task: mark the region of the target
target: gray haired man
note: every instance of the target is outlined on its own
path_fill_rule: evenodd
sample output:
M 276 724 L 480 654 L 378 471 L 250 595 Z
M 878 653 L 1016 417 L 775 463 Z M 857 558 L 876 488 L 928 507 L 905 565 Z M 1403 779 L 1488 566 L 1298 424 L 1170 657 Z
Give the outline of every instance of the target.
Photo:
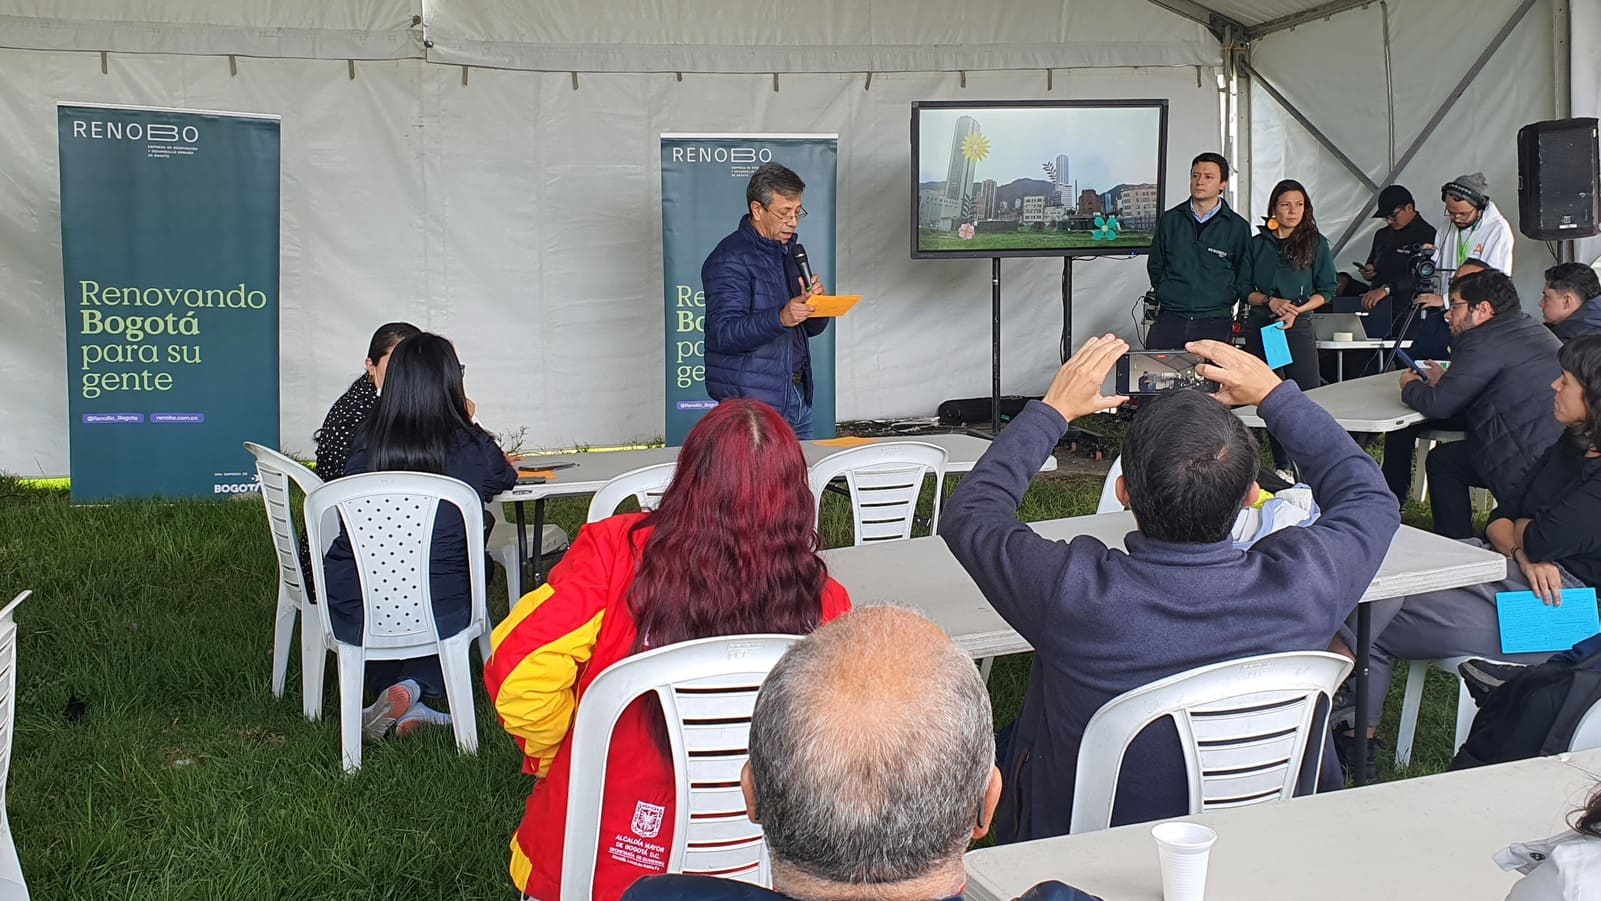
M 974 663 L 937 626 L 915 613 L 894 607 L 860 609 L 823 626 L 794 646 L 775 667 L 760 692 L 751 726 L 749 762 L 741 778 L 750 817 L 764 826 L 771 859 L 773 890 L 702 876 L 666 875 L 640 881 L 624 897 L 626 901 L 797 899 L 803 901 L 960 899 L 966 883 L 962 856 L 971 841 L 986 834 L 1001 791 L 1001 775 L 995 766 L 990 701 Z M 1031 888 L 1019 901 L 1097 901 L 1093 897 L 1056 881 Z

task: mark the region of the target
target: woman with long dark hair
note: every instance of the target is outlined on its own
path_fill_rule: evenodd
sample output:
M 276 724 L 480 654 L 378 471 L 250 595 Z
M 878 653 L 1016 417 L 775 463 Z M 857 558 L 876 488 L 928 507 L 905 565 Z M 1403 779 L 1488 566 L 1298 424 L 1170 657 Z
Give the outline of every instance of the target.
M 1476 545 L 1490 547 L 1508 557 L 1506 580 L 1409 596 L 1400 601 L 1380 602 L 1373 605 L 1369 698 L 1369 735 L 1377 727 L 1395 660 L 1433 660 L 1451 657 L 1482 657 L 1529 664 L 1544 662 L 1550 654 L 1503 654 L 1497 608 L 1497 593 L 1531 591 L 1549 605 L 1560 604 L 1562 588 L 1601 587 L 1601 334 L 1578 338 L 1563 346 L 1557 354 L 1562 373 L 1552 384 L 1554 418 L 1568 428 L 1535 464 L 1522 497 L 1500 498 L 1485 531 L 1486 540 L 1463 539 Z
M 1249 349 L 1265 360 L 1261 329 L 1275 325 L 1283 327 L 1292 358 L 1284 373 L 1304 391 L 1316 388 L 1320 383 L 1315 334 L 1306 315 L 1324 305 L 1337 291 L 1337 275 L 1329 245 L 1318 230 L 1310 197 L 1303 185 L 1293 180 L 1282 180 L 1271 191 L 1268 218 L 1252 241 L 1246 266 L 1250 287 L 1245 299 L 1250 308 L 1243 328 Z M 1276 469 L 1287 470 L 1290 462 L 1283 448 L 1269 435 Z
M 846 591 L 829 577 L 820 556 L 805 461 L 794 432 L 773 409 L 755 400 L 724 400 L 691 430 L 679 455 L 677 471 L 656 512 L 618 515 L 585 526 L 547 584 L 523 597 L 494 634 L 494 652 L 483 673 L 503 725 L 525 753 L 524 771 L 538 778 L 511 846 L 511 876 L 525 896 L 553 901 L 558 898 L 571 758 L 570 731 L 583 690 L 608 665 L 642 651 L 696 638 L 746 633 L 804 633 L 850 609 Z M 594 898 L 616 900 L 633 881 L 665 870 L 674 819 L 672 769 L 662 744 L 660 708 L 642 698 L 624 712 L 614 732 L 609 757 Z M 653 831 L 637 843 L 613 849 L 612 836 L 638 834 L 635 815 L 645 809 Z
M 405 471 L 441 474 L 459 479 L 475 489 L 484 502 L 515 484 L 516 473 L 493 438 L 472 420 L 472 404 L 464 392 L 463 368 L 449 340 L 424 331 L 400 342 L 390 352 L 379 403 L 355 436 L 346 474 L 385 471 Z M 375 701 L 363 714 L 364 733 L 371 738 L 381 738 L 392 728 L 402 737 L 421 723 L 448 724 L 450 718 L 427 707 L 420 698 L 443 695 L 443 676 L 437 656 L 400 661 L 370 661 L 365 675 L 369 687 L 379 687 Z M 429 573 L 433 611 L 441 638 L 459 632 L 469 622 L 471 596 L 463 519 L 453 506 L 442 505 L 435 518 Z M 360 642 L 364 614 L 360 581 L 350 544 L 342 529 L 325 558 L 329 613 L 336 633 L 343 641 Z

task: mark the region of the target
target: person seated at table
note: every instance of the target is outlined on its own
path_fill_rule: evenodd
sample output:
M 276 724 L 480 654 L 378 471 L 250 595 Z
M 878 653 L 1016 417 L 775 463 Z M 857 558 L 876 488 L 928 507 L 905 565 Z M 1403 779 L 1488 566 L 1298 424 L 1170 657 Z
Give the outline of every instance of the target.
M 357 430 L 344 474 L 393 471 L 435 473 L 458 479 L 473 488 L 484 502 L 515 484 L 517 475 L 493 437 L 473 422 L 473 404 L 465 395 L 461 363 L 449 339 L 422 331 L 397 343 L 387 355 L 387 373 L 378 377 L 384 388 L 370 417 Z M 366 685 L 378 688 L 375 701 L 363 712 L 363 731 L 367 738 L 383 738 L 392 727 L 396 736 L 405 736 L 422 724 L 449 725 L 449 716 L 429 708 L 421 698 L 442 696 L 445 682 L 437 655 L 398 661 L 369 661 L 366 665 Z M 453 506 L 442 504 L 436 514 L 429 557 L 430 590 L 434 616 L 441 639 L 456 634 L 471 621 L 471 593 L 463 517 Z M 324 559 L 329 612 L 334 632 L 342 642 L 361 643 L 364 615 L 361 582 L 351 545 L 342 528 Z M 486 514 L 484 526 L 486 535 L 491 525 Z M 472 710 L 454 712 L 473 717 Z M 486 576 L 491 565 L 486 554 Z
M 1375 464 L 1328 413 L 1250 354 L 1217 341 L 1192 342 L 1187 349 L 1208 359 L 1198 374 L 1221 385 L 1216 397 L 1194 390 L 1154 398 L 1131 424 L 1123 444 L 1124 473 L 1116 493 L 1132 510 L 1137 530 L 1126 535 L 1124 553 L 1085 535 L 1065 543 L 1044 538 L 1015 517 L 1030 480 L 1074 418 L 1118 404 L 1098 390 L 1127 343 L 1110 335 L 1092 339 L 1060 369 L 1042 402 L 1032 402 L 1007 426 L 951 497 L 940 523 L 940 535 L 995 609 L 1037 652 L 1003 771 L 1007 778 L 994 831 L 1005 843 L 1063 834 L 1069 830 L 1079 745 L 1088 720 L 1102 705 L 1122 693 L 1198 666 L 1266 653 L 1324 649 L 1367 588 L 1399 527 L 1399 514 Z M 1252 504 L 1260 446 L 1226 404 L 1253 404 L 1299 465 L 1323 511 L 1314 524 L 1274 532 L 1242 552 L 1229 539 L 1239 511 Z M 1189 813 L 1182 754 L 1172 724 L 1164 720 L 1137 736 L 1126 753 L 1112 818 L 1114 826 Z M 1331 752 L 1324 759 L 1325 775 L 1337 779 Z
M 1369 735 L 1376 729 L 1395 660 L 1430 660 L 1458 656 L 1483 657 L 1519 663 L 1542 663 L 1550 654 L 1502 654 L 1496 596 L 1500 592 L 1532 591 L 1548 604 L 1558 604 L 1563 587 L 1601 586 L 1601 334 L 1578 338 L 1562 347 L 1559 357 L 1560 373 L 1546 388 L 1555 395 L 1544 414 L 1557 424 L 1558 437 L 1537 456 L 1526 491 L 1502 498 L 1486 529 L 1487 545 L 1510 558 L 1506 580 L 1410 596 L 1398 601 L 1377 602 L 1373 607 L 1369 697 Z M 1347 631 L 1338 652 L 1352 644 Z M 1486 542 L 1464 537 L 1479 547 Z
M 392 322 L 379 326 L 370 339 L 367 357 L 364 362 L 365 372 L 354 381 L 328 411 L 321 427 L 314 433 L 316 474 L 325 482 L 344 476 L 353 438 L 376 404 L 383 381 L 390 352 L 403 339 L 419 333 L 420 329 L 407 322 Z M 299 537 L 302 570 L 308 577 L 312 570 L 311 552 L 306 532 L 302 530 Z M 310 599 L 315 599 L 315 589 L 308 579 L 302 586 Z
M 1550 414 L 1546 388 L 1558 374 L 1557 351 L 1561 343 L 1549 330 L 1523 312 L 1511 277 L 1490 269 L 1454 279 L 1446 314 L 1455 341 L 1449 370 L 1432 361 L 1422 363 L 1429 373 L 1426 379 L 1407 367 L 1399 379 L 1401 402 L 1431 419 L 1428 428 L 1459 428 L 1467 433 L 1464 440 L 1437 445 L 1427 456 L 1428 495 L 1436 532 L 1449 538 L 1466 538 L 1474 534 L 1470 487 L 1489 488 L 1499 500 L 1520 498 L 1535 462 L 1562 430 Z M 1403 504 L 1408 494 L 1412 452 L 1419 426 L 1387 434 L 1385 442 L 1386 478 L 1392 491 Z
M 962 858 L 970 843 L 988 832 L 1001 791 L 988 691 L 970 656 L 955 645 L 938 626 L 913 611 L 889 607 L 859 609 L 822 627 L 789 649 L 761 687 L 750 726 L 750 756 L 740 778 L 749 819 L 762 825 L 771 859 L 772 890 L 708 876 L 666 875 L 639 881 L 624 897 L 626 901 L 755 901 L 759 899 L 961 899 L 967 879 Z M 1054 880 L 1035 887 L 1023 897 L 1032 901 L 1095 901 L 1088 895 Z
M 1266 223 L 1252 240 L 1247 263 L 1249 289 L 1244 298 L 1250 308 L 1243 327 L 1248 349 L 1265 360 L 1262 328 L 1281 324 L 1292 360 L 1283 369 L 1304 392 L 1319 387 L 1321 381 L 1314 329 L 1307 315 L 1323 306 L 1336 292 L 1336 269 L 1327 240 L 1319 233 L 1310 197 L 1301 182 L 1285 179 L 1272 189 Z M 1270 430 L 1269 439 L 1275 469 L 1285 481 L 1295 482 L 1286 450 Z
M 357 432 L 376 406 L 384 381 L 390 353 L 401 340 L 419 334 L 421 330 L 408 322 L 391 322 L 380 326 L 371 337 L 362 375 L 358 376 L 328 411 L 320 428 L 314 433 L 316 472 L 323 481 L 331 481 L 345 474 L 353 440 Z
M 483 672 L 503 726 L 524 752 L 523 770 L 538 779 L 527 801 L 525 815 L 511 843 L 511 879 L 526 896 L 553 901 L 558 898 L 572 759 L 571 730 L 580 696 L 600 671 L 628 656 L 686 640 L 743 633 L 805 633 L 850 609 L 846 590 L 830 578 L 820 555 L 805 460 L 795 433 L 771 406 L 749 399 L 729 399 L 712 409 L 686 436 L 672 480 L 655 512 L 622 514 L 585 526 L 546 584 L 524 596 L 493 633 L 493 652 Z M 594 898 L 615 900 L 636 879 L 665 871 L 674 818 L 674 783 L 659 706 L 643 697 L 626 710 L 613 732 L 601 818 L 604 843 L 595 868 Z M 651 852 L 609 853 L 613 835 L 631 835 L 630 824 L 639 804 L 654 805 L 661 815 L 661 834 L 650 841 Z
M 1574 812 L 1571 830 L 1537 841 L 1514 844 L 1494 854 L 1494 862 L 1504 870 L 1515 870 L 1524 874 L 1507 895 L 1506 901 L 1596 901 L 1601 898 L 1601 785 L 1592 792 L 1585 807 Z
M 1581 263 L 1571 262 L 1558 264 L 1545 271 L 1545 285 L 1540 303 L 1540 308 L 1546 325 L 1561 341 L 1566 342 L 1582 335 L 1601 331 L 1601 280 L 1591 266 Z

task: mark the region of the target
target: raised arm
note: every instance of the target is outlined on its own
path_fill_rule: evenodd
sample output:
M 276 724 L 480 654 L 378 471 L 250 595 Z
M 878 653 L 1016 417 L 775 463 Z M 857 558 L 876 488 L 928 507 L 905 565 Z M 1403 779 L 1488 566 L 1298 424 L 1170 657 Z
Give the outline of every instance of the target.
M 1032 402 L 1009 424 L 958 487 L 942 513 L 939 532 L 989 602 L 1029 643 L 1038 645 L 1059 609 L 1053 602 L 1074 548 L 1066 543 L 1045 539 L 1015 517 L 1032 478 L 1064 433 L 1071 418 L 1117 405 L 1124 399 L 1100 396 L 1100 388 L 1113 363 L 1127 350 L 1127 343 L 1108 335 L 1090 340 L 1058 373 L 1044 402 Z

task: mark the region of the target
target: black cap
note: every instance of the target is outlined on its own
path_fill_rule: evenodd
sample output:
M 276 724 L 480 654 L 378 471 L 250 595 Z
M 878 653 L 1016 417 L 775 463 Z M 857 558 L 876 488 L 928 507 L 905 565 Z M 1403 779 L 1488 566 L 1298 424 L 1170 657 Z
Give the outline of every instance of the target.
M 1414 198 L 1408 189 L 1400 185 L 1391 185 L 1384 188 L 1379 195 L 1376 210 L 1372 218 L 1385 219 L 1393 212 L 1402 207 L 1415 204 Z

